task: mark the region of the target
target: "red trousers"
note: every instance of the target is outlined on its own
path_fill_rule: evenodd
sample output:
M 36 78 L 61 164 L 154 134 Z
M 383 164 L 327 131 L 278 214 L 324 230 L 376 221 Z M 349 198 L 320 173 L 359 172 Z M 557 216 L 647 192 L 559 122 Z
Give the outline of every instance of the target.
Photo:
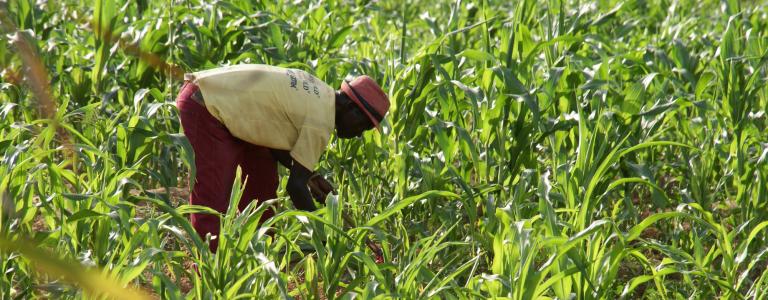
M 196 85 L 186 82 L 182 88 L 176 100 L 184 133 L 190 142 L 195 154 L 196 178 L 189 178 L 196 181 L 189 200 L 191 204 L 210 207 L 222 213 L 227 211 L 237 166 L 239 165 L 243 172 L 243 180 L 247 179 L 239 207 L 242 211 L 253 199 L 264 200 L 276 198 L 276 192 L 278 184 L 277 164 L 268 148 L 254 145 L 232 136 L 225 126 L 208 112 L 205 106 L 191 99 L 190 96 L 198 89 Z M 219 216 L 207 214 L 191 214 L 191 224 L 203 240 L 208 233 L 218 236 L 220 228 Z M 218 245 L 218 238 L 211 241 L 210 248 L 214 253 Z M 274 214 L 271 209 L 263 213 L 262 222 Z

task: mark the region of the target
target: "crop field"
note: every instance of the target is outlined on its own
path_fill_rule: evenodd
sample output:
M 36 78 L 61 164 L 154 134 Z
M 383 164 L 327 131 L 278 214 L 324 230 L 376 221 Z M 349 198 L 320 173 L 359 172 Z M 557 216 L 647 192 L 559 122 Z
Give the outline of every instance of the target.
M 275 299 L 768 299 L 768 87 L 768 2 L 728 0 L 515 0 L 302 0 L 138 1 L 11 0 L 0 3 L 0 299 Z M 191 226 L 189 214 L 214 210 L 189 204 L 189 177 L 195 178 L 194 153 L 182 130 L 174 101 L 186 72 L 244 63 L 261 63 L 306 70 L 337 89 L 344 79 L 367 73 L 381 84 L 393 103 L 380 131 L 370 131 L 355 140 L 332 138 L 318 168 L 339 190 L 317 212 L 296 211 L 284 188 L 288 176 L 282 176 L 277 198 L 237 211 L 242 185 L 234 183 L 229 212 L 223 214 L 219 250 L 213 254 Z M 277 214 L 260 225 L 259 218 L 269 205 Z

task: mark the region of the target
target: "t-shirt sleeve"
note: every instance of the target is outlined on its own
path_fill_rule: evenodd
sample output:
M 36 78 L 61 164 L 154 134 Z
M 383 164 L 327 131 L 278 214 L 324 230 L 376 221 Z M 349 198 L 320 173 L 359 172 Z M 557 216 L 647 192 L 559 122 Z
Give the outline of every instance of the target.
M 296 142 L 290 152 L 292 158 L 310 171 L 314 170 L 314 169 L 327 145 L 330 137 L 330 132 L 322 129 L 310 126 L 303 126 L 300 131 Z

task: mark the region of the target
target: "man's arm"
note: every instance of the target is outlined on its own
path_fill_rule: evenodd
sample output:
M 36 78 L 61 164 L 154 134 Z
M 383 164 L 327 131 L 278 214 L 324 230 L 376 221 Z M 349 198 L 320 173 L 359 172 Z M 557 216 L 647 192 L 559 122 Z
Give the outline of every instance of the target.
M 285 167 L 291 170 L 291 169 L 293 165 L 293 160 L 288 151 L 282 150 L 270 149 L 270 153 L 271 152 L 273 157 Z
M 312 200 L 312 196 L 307 185 L 309 180 L 313 173 L 300 164 L 294 162 L 288 151 L 271 149 L 273 155 L 277 161 L 290 170 L 289 180 L 286 184 L 286 189 L 294 205 L 298 209 L 308 211 L 314 211 L 316 208 Z
M 313 173 L 298 163 L 294 163 L 290 170 L 289 180 L 286 184 L 286 189 L 293 202 L 295 207 L 298 209 L 306 211 L 314 211 L 316 208 L 312 200 L 312 197 L 307 185 L 309 180 Z

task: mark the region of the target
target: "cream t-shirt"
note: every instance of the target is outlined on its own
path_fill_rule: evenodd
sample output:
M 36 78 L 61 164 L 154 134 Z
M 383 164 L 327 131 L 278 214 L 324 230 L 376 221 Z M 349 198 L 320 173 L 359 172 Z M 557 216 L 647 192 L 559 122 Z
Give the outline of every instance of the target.
M 335 127 L 335 91 L 322 81 L 302 70 L 282 68 L 266 65 L 244 64 L 219 68 L 188 74 L 186 78 L 197 85 L 200 89 L 209 112 L 226 126 L 232 135 L 252 144 L 280 150 L 289 150 L 293 159 L 309 170 L 313 170 L 328 143 L 332 131 Z

